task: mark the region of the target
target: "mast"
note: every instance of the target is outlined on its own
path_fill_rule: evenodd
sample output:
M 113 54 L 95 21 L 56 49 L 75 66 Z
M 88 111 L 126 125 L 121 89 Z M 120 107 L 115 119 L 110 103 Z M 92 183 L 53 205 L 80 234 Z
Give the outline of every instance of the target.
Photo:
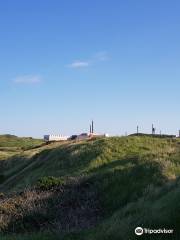
M 93 135 L 94 132 L 94 123 L 92 119 L 92 128 L 91 129 Z

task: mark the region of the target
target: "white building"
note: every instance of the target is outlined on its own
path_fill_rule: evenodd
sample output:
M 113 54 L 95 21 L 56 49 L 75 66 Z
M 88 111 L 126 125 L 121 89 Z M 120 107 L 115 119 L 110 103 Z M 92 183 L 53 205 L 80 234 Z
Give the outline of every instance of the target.
M 106 133 L 104 134 L 92 133 L 88 135 L 91 137 L 109 137 L 109 134 Z
M 46 142 L 51 141 L 65 141 L 69 139 L 69 136 L 57 135 L 44 135 L 44 141 L 48 141 Z
M 100 137 L 98 138 L 103 137 L 109 137 L 109 135 L 108 134 L 104 134 L 92 133 L 88 134 L 90 133 L 83 133 L 79 135 L 78 134 L 76 140 L 84 140 L 94 138 Z

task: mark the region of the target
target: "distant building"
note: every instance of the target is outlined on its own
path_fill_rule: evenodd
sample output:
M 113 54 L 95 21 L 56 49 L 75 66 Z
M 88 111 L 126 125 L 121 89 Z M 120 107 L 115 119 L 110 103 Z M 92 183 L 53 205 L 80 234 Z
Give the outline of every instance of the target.
M 77 135 L 72 135 L 70 138 L 70 140 L 76 140 L 77 139 Z
M 89 137 L 91 136 L 87 133 L 82 133 L 79 135 L 77 135 L 76 140 L 83 140 L 91 138 Z
M 93 137 L 109 137 L 109 134 L 106 133 L 104 134 L 92 133 L 88 135 L 92 138 Z
M 104 134 L 90 133 L 91 134 L 87 133 L 83 133 L 79 135 L 77 135 L 76 140 L 84 140 L 93 138 L 108 137 L 110 136 L 108 134 Z
M 53 141 L 65 141 L 69 139 L 69 137 L 68 136 L 58 135 L 44 135 L 44 141 L 48 141 L 46 142 Z

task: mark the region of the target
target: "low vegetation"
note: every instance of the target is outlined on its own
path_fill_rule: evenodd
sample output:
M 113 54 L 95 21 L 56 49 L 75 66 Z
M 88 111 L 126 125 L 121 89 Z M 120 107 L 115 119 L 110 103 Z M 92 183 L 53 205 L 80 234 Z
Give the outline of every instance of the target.
M 157 138 L 146 136 L 132 136 L 130 137 L 118 137 L 98 139 L 91 141 L 60 143 L 55 143 L 45 146 L 41 145 L 36 149 L 30 149 L 16 152 L 10 157 L 3 157 L 1 166 L 0 189 L 0 231 L 2 235 L 1 240 L 17 239 L 22 240 L 56 239 L 69 240 L 97 240 L 101 239 L 106 240 L 111 239 L 116 240 L 133 239 L 152 239 L 151 235 L 144 235 L 137 238 L 133 230 L 138 226 L 149 228 L 165 228 L 174 229 L 174 233 L 171 239 L 179 239 L 180 233 L 180 222 L 179 218 L 180 206 L 179 202 L 180 196 L 180 143 L 179 139 Z M 153 239 L 166 239 L 167 236 L 159 234 L 158 236 L 153 235 Z
M 51 190 L 55 189 L 55 188 L 60 186 L 64 184 L 64 180 L 59 177 L 59 178 L 51 176 L 47 176 L 49 177 L 43 177 L 38 180 L 37 184 L 37 188 L 43 190 Z
M 6 149 L 15 148 L 26 149 L 36 147 L 42 144 L 44 142 L 40 139 L 34 139 L 31 137 L 24 137 L 20 138 L 16 136 L 12 135 L 0 135 L 0 147 L 2 148 L 4 147 Z

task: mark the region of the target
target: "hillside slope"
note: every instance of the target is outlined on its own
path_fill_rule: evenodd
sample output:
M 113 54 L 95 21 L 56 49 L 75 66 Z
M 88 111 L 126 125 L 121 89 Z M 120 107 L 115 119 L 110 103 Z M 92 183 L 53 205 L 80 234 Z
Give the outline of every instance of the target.
M 179 186 L 180 164 L 180 150 L 179 139 L 161 139 L 141 136 L 129 137 L 100 139 L 82 142 L 57 143 L 39 147 L 36 151 L 32 150 L 24 151 L 4 160 L 2 171 L 3 178 L 0 185 L 1 191 L 5 194 L 0 201 L 0 212 L 1 216 L 0 225 L 1 232 L 7 233 L 17 233 L 20 239 L 64 239 L 123 239 L 137 239 L 134 230 L 137 226 L 152 228 L 174 228 L 173 239 L 179 239 L 180 233 L 180 222 L 179 218 L 180 208 L 179 200 L 180 194 Z M 165 239 L 165 235 L 153 235 L 154 239 Z M 153 239 L 145 233 L 140 239 Z M 37 232 L 31 234 L 20 236 L 30 231 Z M 8 237 L 5 236 L 1 239 L 13 239 L 12 235 Z M 44 231 L 48 229 L 53 230 L 54 234 Z M 39 183 L 44 184 L 42 188 Z
M 0 135 L 0 148 L 4 148 L 2 147 L 9 148 L 7 147 L 11 148 L 24 149 L 24 150 L 29 148 L 37 146 L 43 143 L 44 142 L 40 139 L 34 139 L 30 137 L 19 137 L 12 135 L 7 134 L 5 135 Z

